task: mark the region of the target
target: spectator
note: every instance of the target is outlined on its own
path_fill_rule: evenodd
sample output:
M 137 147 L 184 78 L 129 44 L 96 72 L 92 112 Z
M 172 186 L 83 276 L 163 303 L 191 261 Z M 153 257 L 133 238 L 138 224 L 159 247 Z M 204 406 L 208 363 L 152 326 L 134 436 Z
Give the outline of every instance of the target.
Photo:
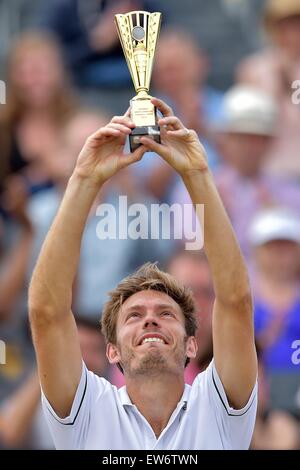
M 111 366 L 106 357 L 106 344 L 103 336 L 100 330 L 100 326 L 99 321 L 94 321 L 88 318 L 89 316 L 85 314 L 80 316 L 76 315 L 76 322 L 78 330 L 81 349 L 83 359 L 87 367 L 100 377 L 104 377 L 109 380 L 111 373 Z
M 32 431 L 33 423 L 37 421 L 37 412 L 40 407 L 40 387 L 37 374 L 34 371 L 23 383 L 0 403 L 0 447 L 4 446 L 6 448 L 41 448 L 36 440 L 33 445 L 32 438 Z M 39 439 L 41 439 L 41 433 L 39 433 Z M 54 447 L 50 445 L 49 448 Z
M 266 170 L 272 174 L 288 176 L 300 179 L 300 163 L 299 156 L 300 136 L 299 132 L 300 118 L 299 106 L 293 103 L 292 98 L 294 91 L 292 87 L 293 82 L 300 78 L 300 0 L 268 0 L 266 4 L 264 19 L 265 28 L 271 42 L 270 46 L 243 60 L 237 70 L 237 81 L 259 87 L 271 94 L 277 99 L 280 107 L 280 118 L 278 128 L 278 137 L 269 151 L 270 158 L 266 161 Z
M 299 439 L 299 421 L 289 413 L 283 410 L 277 409 L 270 409 L 269 384 L 268 378 L 266 375 L 263 364 L 260 357 L 260 352 L 258 349 L 258 378 L 259 388 L 258 407 L 255 427 L 250 449 L 255 450 L 294 450 L 299 449 L 300 442 Z
M 271 406 L 285 409 L 297 414 L 297 408 L 295 396 L 300 383 L 298 367 L 292 360 L 293 350 L 292 346 L 295 340 L 300 338 L 300 298 L 299 294 L 300 276 L 300 218 L 289 210 L 281 208 L 272 208 L 258 213 L 250 225 L 250 241 L 253 248 L 253 253 L 255 264 L 252 274 L 255 305 L 255 323 L 256 339 L 261 351 L 262 360 L 267 374 L 270 378 L 270 392 Z
M 112 87 L 130 86 L 131 80 L 118 37 L 117 31 L 114 21 L 114 15 L 136 10 L 156 11 L 156 3 L 152 0 L 102 0 L 97 1 L 87 0 L 54 0 L 46 3 L 39 9 L 37 23 L 37 27 L 53 32 L 59 40 L 62 46 L 65 58 L 74 78 L 76 85 L 83 88 Z
M 2 196 L 2 204 L 9 218 L 0 218 L 3 222 L 0 240 L 2 247 L 0 259 L 0 337 L 5 343 L 6 363 L 0 367 L 0 408 L 6 399 L 14 394 L 25 381 L 29 385 L 20 393 L 20 397 L 15 400 L 19 403 L 17 412 L 20 416 L 20 422 L 16 426 L 21 433 L 23 428 L 23 422 L 30 418 L 31 412 L 38 393 L 34 393 L 34 379 L 29 379 L 34 359 L 33 348 L 28 332 L 28 326 L 23 314 L 24 313 L 20 305 L 25 285 L 28 261 L 30 257 L 34 235 L 32 224 L 26 212 L 27 196 L 24 192 L 23 184 L 19 176 L 15 175 L 8 180 Z M 1 408 L 0 413 L 0 448 L 2 448 L 2 430 L 7 433 L 4 440 L 8 446 L 13 440 L 11 429 L 4 418 Z M 23 400 L 26 405 L 24 409 Z
M 268 150 L 275 136 L 276 115 L 276 105 L 270 96 L 259 90 L 250 87 L 236 86 L 227 92 L 224 99 L 222 122 L 219 127 L 220 132 L 219 143 L 223 159 L 223 164 L 216 173 L 216 180 L 219 191 L 240 242 L 241 247 L 246 257 L 249 257 L 250 249 L 247 233 L 249 226 L 249 222 L 260 208 L 281 204 L 300 212 L 300 189 L 292 180 L 264 174 L 263 165 L 267 156 Z M 173 200 L 182 203 L 189 202 L 186 192 L 181 185 L 174 191 Z
M 185 379 L 186 383 L 191 384 L 198 373 L 202 372 L 210 362 L 213 354 L 212 347 L 212 313 L 214 298 L 214 294 L 212 280 L 208 263 L 203 251 L 189 251 L 183 249 L 172 255 L 167 264 L 167 271 L 183 284 L 192 289 L 198 309 L 198 313 L 197 317 L 198 323 L 198 328 L 196 336 L 198 347 L 197 356 L 187 367 L 185 375 Z
M 13 221 L 13 225 L 4 224 L 2 234 L 0 232 L 0 240 L 7 249 L 6 255 L 0 258 L 1 262 L 0 277 L 0 330 L 2 323 L 9 321 L 10 317 L 14 314 L 15 308 L 25 283 L 27 264 L 29 260 L 34 236 L 32 224 L 26 212 L 26 199 L 27 195 L 23 192 L 23 184 L 19 177 L 15 175 L 6 182 L 6 188 L 2 200 L 2 204 L 7 213 Z M 15 238 L 14 243 L 8 243 L 8 238 Z M 16 237 L 12 232 L 18 232 Z
M 0 403 L 15 390 L 19 387 L 31 371 L 34 358 L 32 343 L 29 338 L 27 323 L 24 318 L 23 311 L 20 305 L 25 285 L 28 261 L 30 257 L 34 235 L 32 224 L 26 212 L 27 195 L 23 193 L 23 185 L 15 175 L 7 184 L 3 197 L 3 205 L 9 218 L 0 218 L 0 222 L 3 222 L 0 237 L 1 248 L 0 259 L 0 338 L 5 342 L 6 356 L 6 364 L 0 367 Z
M 209 70 L 209 60 L 206 54 L 199 47 L 196 41 L 187 31 L 169 28 L 162 33 L 159 40 L 155 61 L 153 77 L 153 83 L 158 93 L 169 98 L 178 113 L 186 124 L 188 128 L 192 128 L 200 135 L 204 138 L 209 138 L 210 134 L 210 130 L 209 126 L 219 120 L 220 116 L 220 106 L 222 102 L 223 94 L 208 85 L 207 81 Z
M 43 165 L 44 159 L 48 153 L 55 154 L 59 130 L 73 112 L 75 105 L 75 101 L 66 78 L 66 72 L 56 42 L 48 36 L 27 32 L 18 38 L 11 50 L 8 61 L 8 80 L 9 87 L 6 107 L 1 108 L 0 123 L 0 145 L 1 157 L 0 162 L 1 187 L 7 174 L 22 171 L 29 192 L 36 190 L 41 185 L 48 183 L 48 176 L 45 172 Z
M 40 385 L 35 370 L 15 391 L 0 404 L 0 448 L 2 444 L 7 448 L 52 449 L 54 446 L 48 428 L 41 410 L 40 395 Z M 107 379 L 110 379 L 110 366 L 106 358 L 106 347 L 103 335 L 100 332 L 100 327 L 98 323 L 88 320 L 85 316 L 81 317 L 77 316 L 76 320 L 83 360 L 87 366 L 91 370 L 96 374 Z
M 207 79 L 209 71 L 209 62 L 208 58 L 191 35 L 183 30 L 169 28 L 160 35 L 154 64 L 153 79 L 153 85 L 155 89 L 155 94 L 163 97 L 176 111 L 179 116 L 186 124 L 188 128 L 194 129 L 205 143 L 210 167 L 214 168 L 217 164 L 219 159 L 211 134 L 211 125 L 220 119 L 220 112 L 223 94 L 207 85 Z M 151 155 L 151 159 L 146 157 L 139 165 L 143 169 L 148 161 L 148 171 L 142 175 L 142 179 L 150 193 L 159 200 L 165 201 L 169 198 L 173 185 L 179 180 L 173 170 L 165 163 Z

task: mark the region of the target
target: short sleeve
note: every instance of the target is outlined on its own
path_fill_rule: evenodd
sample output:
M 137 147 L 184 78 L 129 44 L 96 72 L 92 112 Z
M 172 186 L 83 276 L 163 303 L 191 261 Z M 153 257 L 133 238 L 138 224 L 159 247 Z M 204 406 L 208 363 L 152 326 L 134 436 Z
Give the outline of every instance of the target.
M 241 409 L 235 409 L 230 406 L 222 383 L 215 366 L 214 361 L 212 361 L 206 371 L 206 377 L 210 398 L 215 408 L 218 421 L 225 433 L 231 448 L 245 450 L 249 448 L 254 428 L 257 408 L 257 382 L 256 382 L 246 405 Z
M 106 380 L 98 378 L 92 373 L 88 371 L 84 363 L 83 364 L 81 378 L 75 395 L 69 416 L 62 418 L 58 416 L 42 391 L 42 405 L 45 417 L 56 449 L 84 449 L 85 447 L 89 426 L 93 396 L 94 397 L 104 392 Z

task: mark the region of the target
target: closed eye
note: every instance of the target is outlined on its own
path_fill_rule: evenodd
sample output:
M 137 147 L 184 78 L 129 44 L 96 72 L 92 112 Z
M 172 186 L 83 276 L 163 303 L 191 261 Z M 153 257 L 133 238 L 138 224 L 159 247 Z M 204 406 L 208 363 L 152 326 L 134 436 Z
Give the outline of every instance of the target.
M 172 312 L 166 311 L 164 313 L 163 311 L 161 315 L 164 316 L 169 317 L 167 316 L 175 317 L 175 316 Z
M 127 316 L 126 320 L 128 320 L 132 318 L 137 318 L 141 317 L 141 314 L 137 312 L 132 312 Z

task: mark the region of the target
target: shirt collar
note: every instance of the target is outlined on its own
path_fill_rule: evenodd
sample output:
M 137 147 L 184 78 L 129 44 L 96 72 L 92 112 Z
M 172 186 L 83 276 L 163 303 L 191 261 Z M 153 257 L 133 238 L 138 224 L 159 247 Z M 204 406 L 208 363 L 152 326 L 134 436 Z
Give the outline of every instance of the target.
M 127 406 L 126 405 L 130 406 L 134 406 L 134 404 L 132 403 L 130 398 L 127 392 L 126 387 L 125 385 L 118 390 L 119 394 L 119 397 L 123 406 Z
M 135 406 L 132 402 L 127 392 L 126 387 L 125 385 L 118 390 L 120 400 L 123 406 Z M 191 386 L 187 384 L 185 384 L 183 395 L 177 405 L 176 409 L 179 408 L 187 407 Z

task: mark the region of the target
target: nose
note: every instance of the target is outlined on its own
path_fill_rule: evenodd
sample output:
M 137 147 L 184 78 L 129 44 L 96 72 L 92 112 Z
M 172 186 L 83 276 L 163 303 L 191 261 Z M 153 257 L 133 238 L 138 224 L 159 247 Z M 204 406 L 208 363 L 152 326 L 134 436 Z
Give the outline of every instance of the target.
M 155 320 L 147 320 L 146 322 L 145 320 L 144 327 L 145 328 L 146 328 L 150 326 L 156 326 L 157 328 L 158 324 Z
M 157 318 L 151 313 L 150 313 L 145 317 L 144 322 L 144 328 L 148 328 L 154 326 L 154 327 L 158 327 L 159 325 Z

